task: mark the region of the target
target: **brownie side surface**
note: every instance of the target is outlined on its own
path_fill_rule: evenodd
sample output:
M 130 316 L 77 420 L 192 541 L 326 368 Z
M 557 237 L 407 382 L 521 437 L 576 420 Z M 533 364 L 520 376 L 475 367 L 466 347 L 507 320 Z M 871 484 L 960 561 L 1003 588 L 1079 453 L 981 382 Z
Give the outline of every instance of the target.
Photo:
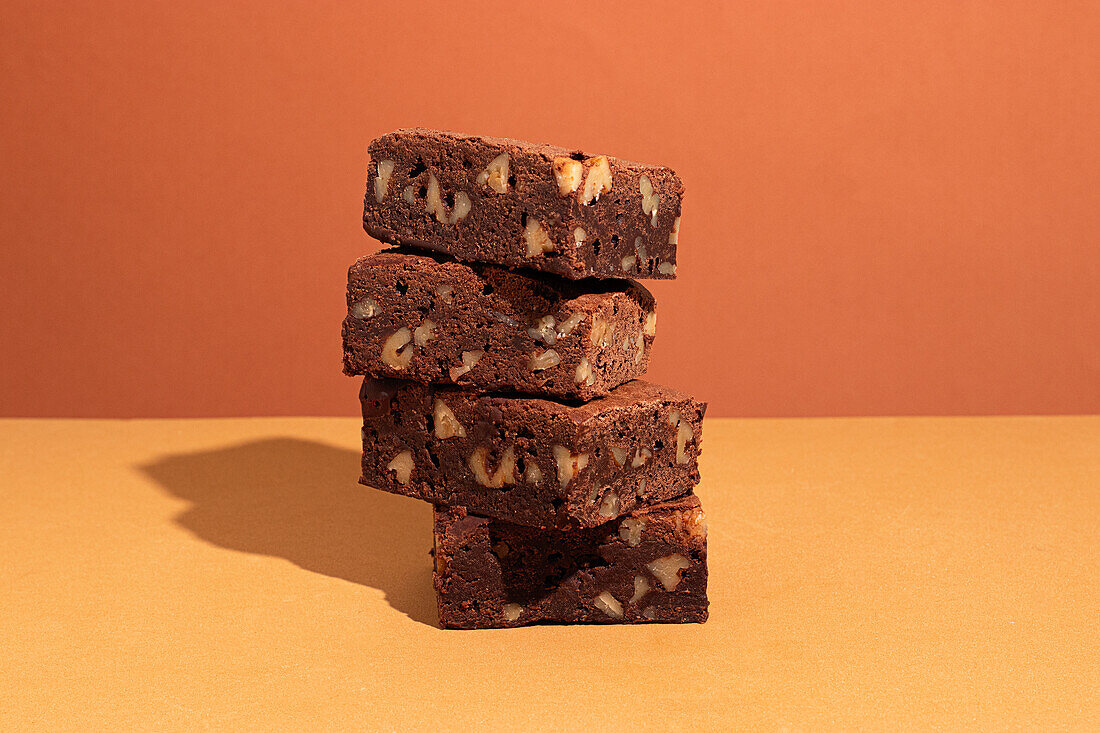
M 683 184 L 672 169 L 548 145 L 416 128 L 397 130 L 371 141 L 363 222 L 368 234 L 384 241 L 447 252 L 460 259 L 542 270 L 574 279 L 592 277 L 673 278 L 675 273 Z
M 349 270 L 347 298 L 348 312 L 343 324 L 344 366 L 345 374 L 404 379 L 428 383 L 454 383 L 485 391 L 508 391 L 586 401 L 608 393 L 613 388 L 644 373 L 656 328 L 656 305 L 651 293 L 638 283 L 614 279 L 573 281 L 539 273 L 511 271 L 495 265 L 463 263 L 433 255 L 387 250 L 358 260 Z
M 434 530 L 434 580 L 441 624 L 446 628 L 491 628 L 542 623 L 587 623 L 704 622 L 708 617 L 705 515 L 696 496 L 690 495 L 665 503 L 648 507 L 598 527 L 561 531 L 537 529 L 471 515 L 463 508 L 436 507 Z
M 477 394 L 472 390 L 366 378 L 360 393 L 364 419 L 362 484 L 444 505 L 465 507 L 478 514 L 536 527 L 597 526 L 643 505 L 658 503 L 689 492 L 699 481 L 698 461 L 705 404 L 677 391 L 636 379 L 613 390 L 609 395 L 577 406 L 541 398 Z

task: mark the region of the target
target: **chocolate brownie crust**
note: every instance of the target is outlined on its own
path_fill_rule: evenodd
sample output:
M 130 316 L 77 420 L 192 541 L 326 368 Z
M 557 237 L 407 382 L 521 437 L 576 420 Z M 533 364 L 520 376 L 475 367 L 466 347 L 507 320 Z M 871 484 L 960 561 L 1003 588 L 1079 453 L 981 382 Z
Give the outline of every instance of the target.
M 388 133 L 371 142 L 363 222 L 367 233 L 383 241 L 442 251 L 466 261 L 480 261 L 552 272 L 573 279 L 595 277 L 674 278 L 683 184 L 672 169 L 543 144 L 414 128 Z
M 698 461 L 705 404 L 672 389 L 635 379 L 611 391 L 609 395 L 577 406 L 533 397 L 503 397 L 454 388 L 366 378 L 360 394 L 364 415 L 362 481 L 365 485 L 447 506 L 463 506 L 478 514 L 536 527 L 598 526 L 643 505 L 665 501 L 689 492 L 699 481 Z
M 600 396 L 645 372 L 656 327 L 655 299 L 642 285 L 625 280 L 595 280 L 573 281 L 533 272 L 515 272 L 493 265 L 461 263 L 434 255 L 388 250 L 358 260 L 348 271 L 348 314 L 343 324 L 344 368 L 346 374 L 408 379 L 425 383 L 454 383 L 485 391 L 509 391 L 584 401 Z
M 705 515 L 696 496 L 690 495 L 670 502 L 645 508 L 599 527 L 566 531 L 541 530 L 470 515 L 464 508 L 435 508 L 434 580 L 441 624 L 447 628 L 475 629 L 525 625 L 535 623 L 589 623 L 704 622 L 708 617 Z

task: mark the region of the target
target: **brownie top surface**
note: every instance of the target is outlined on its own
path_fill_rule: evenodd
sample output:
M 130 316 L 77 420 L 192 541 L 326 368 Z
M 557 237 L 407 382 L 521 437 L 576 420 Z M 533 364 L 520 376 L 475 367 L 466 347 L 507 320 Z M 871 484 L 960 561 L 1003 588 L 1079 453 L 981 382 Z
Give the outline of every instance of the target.
M 666 511 L 678 511 L 694 509 L 701 507 L 701 503 L 698 497 L 694 493 L 690 493 L 658 504 L 641 507 L 625 516 L 639 516 Z
M 384 143 L 389 138 L 402 138 L 417 137 L 425 140 L 446 143 L 460 141 L 506 148 L 521 149 L 532 154 L 542 155 L 548 160 L 558 157 L 579 156 L 586 159 L 601 155 L 601 153 L 592 153 L 576 148 L 569 148 L 547 143 L 537 143 L 517 139 L 471 134 L 417 127 L 397 129 L 378 138 L 371 143 L 372 148 L 376 143 Z M 625 167 L 651 169 L 659 168 L 673 172 L 670 167 L 657 164 L 639 162 L 604 154 L 608 158 Z
M 534 401 L 545 403 L 547 411 L 557 411 L 569 415 L 579 424 L 599 415 L 605 415 L 613 411 L 630 409 L 643 405 L 669 401 L 695 400 L 688 395 L 677 390 L 638 379 L 626 383 L 612 390 L 610 394 L 579 405 L 569 405 L 554 401 L 534 398 Z
M 449 393 L 466 394 L 483 405 L 508 409 L 519 408 L 525 411 L 535 411 L 559 415 L 578 424 L 584 424 L 596 418 L 606 418 L 616 411 L 636 409 L 663 402 L 688 402 L 699 405 L 706 405 L 687 394 L 674 389 L 637 379 L 618 386 L 607 395 L 584 403 L 574 404 L 541 397 L 511 394 L 473 394 L 466 388 L 449 385 L 433 385 L 428 388 L 441 395 Z M 414 383 L 395 379 L 366 377 L 361 388 L 360 397 L 365 402 L 378 405 L 388 405 L 391 398 L 399 389 L 423 387 Z M 384 413 L 385 408 L 378 407 L 379 415 Z
M 517 270 L 489 263 L 458 261 L 444 254 L 404 247 L 392 247 L 358 258 L 349 270 L 349 281 L 368 273 L 372 267 L 397 267 L 416 272 L 429 272 L 456 278 L 473 275 L 483 277 L 487 272 L 517 280 L 536 281 L 554 288 L 566 299 L 588 294 L 603 294 L 629 291 L 633 287 L 649 295 L 648 290 L 638 282 L 620 278 L 588 278 L 573 280 L 550 274 L 536 271 Z
M 683 401 L 698 402 L 694 398 L 677 390 L 642 380 L 637 379 L 625 383 L 617 387 L 609 394 L 581 404 L 574 404 L 538 397 L 520 397 L 527 409 L 540 411 L 563 416 L 578 424 L 583 424 L 595 418 L 605 418 L 617 411 L 635 409 L 662 402 Z M 503 407 L 515 402 L 517 398 L 511 395 L 484 395 L 481 399 L 491 404 L 497 402 Z
M 447 518 L 454 520 L 451 530 L 455 535 L 465 535 L 487 523 L 498 522 L 511 524 L 505 520 L 492 519 L 473 514 L 466 507 L 451 507 L 439 505 L 434 505 L 434 514 L 437 520 Z M 696 509 L 701 507 L 701 502 L 693 492 L 667 501 L 656 504 L 642 506 L 629 513 L 609 521 L 614 522 L 632 517 L 639 518 L 671 511 L 680 511 Z

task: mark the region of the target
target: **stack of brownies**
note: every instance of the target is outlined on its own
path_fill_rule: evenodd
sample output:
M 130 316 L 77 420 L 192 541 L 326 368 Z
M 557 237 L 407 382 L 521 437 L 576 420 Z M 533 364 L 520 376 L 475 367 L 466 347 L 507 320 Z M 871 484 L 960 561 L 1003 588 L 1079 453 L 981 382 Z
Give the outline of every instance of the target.
M 361 259 L 350 268 L 343 336 L 345 373 L 364 376 L 362 484 L 425 500 L 434 504 L 434 582 L 443 627 L 482 628 L 544 623 L 703 622 L 708 615 L 705 517 L 694 492 L 705 403 L 671 389 L 637 379 L 646 369 L 656 326 L 655 298 L 634 278 L 674 278 L 683 184 L 672 170 L 553 146 L 419 129 L 402 129 L 371 142 L 364 224 L 370 236 L 398 246 Z

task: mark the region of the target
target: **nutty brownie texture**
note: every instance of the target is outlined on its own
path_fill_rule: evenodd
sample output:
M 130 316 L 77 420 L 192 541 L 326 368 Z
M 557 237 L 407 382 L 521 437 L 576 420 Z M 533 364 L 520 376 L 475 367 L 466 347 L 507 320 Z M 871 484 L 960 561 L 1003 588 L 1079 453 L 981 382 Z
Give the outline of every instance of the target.
M 476 629 L 525 625 L 535 623 L 585 623 L 704 622 L 708 616 L 705 515 L 696 496 L 690 495 L 669 502 L 643 508 L 628 516 L 591 528 L 564 531 L 542 530 L 471 515 L 464 508 L 435 508 L 434 580 L 441 624 L 446 628 Z
M 466 264 L 434 255 L 387 250 L 358 260 L 348 271 L 348 314 L 343 325 L 344 369 L 347 374 L 402 378 L 424 383 L 455 383 L 483 391 L 508 391 L 584 401 L 607 394 L 611 389 L 644 373 L 656 327 L 655 299 L 643 286 L 625 279 L 573 281 L 531 271 L 522 272 L 480 263 Z
M 364 416 L 362 484 L 444 505 L 465 507 L 478 514 L 536 527 L 598 526 L 640 506 L 665 501 L 690 491 L 699 481 L 698 461 L 705 404 L 677 391 L 636 379 L 612 390 L 609 395 L 577 406 L 540 398 L 477 394 L 472 390 L 366 378 L 360 393 Z
M 543 144 L 415 128 L 398 130 L 371 141 L 363 226 L 370 235 L 384 241 L 446 252 L 460 259 L 542 270 L 574 279 L 595 277 L 674 278 L 683 184 L 672 169 Z

